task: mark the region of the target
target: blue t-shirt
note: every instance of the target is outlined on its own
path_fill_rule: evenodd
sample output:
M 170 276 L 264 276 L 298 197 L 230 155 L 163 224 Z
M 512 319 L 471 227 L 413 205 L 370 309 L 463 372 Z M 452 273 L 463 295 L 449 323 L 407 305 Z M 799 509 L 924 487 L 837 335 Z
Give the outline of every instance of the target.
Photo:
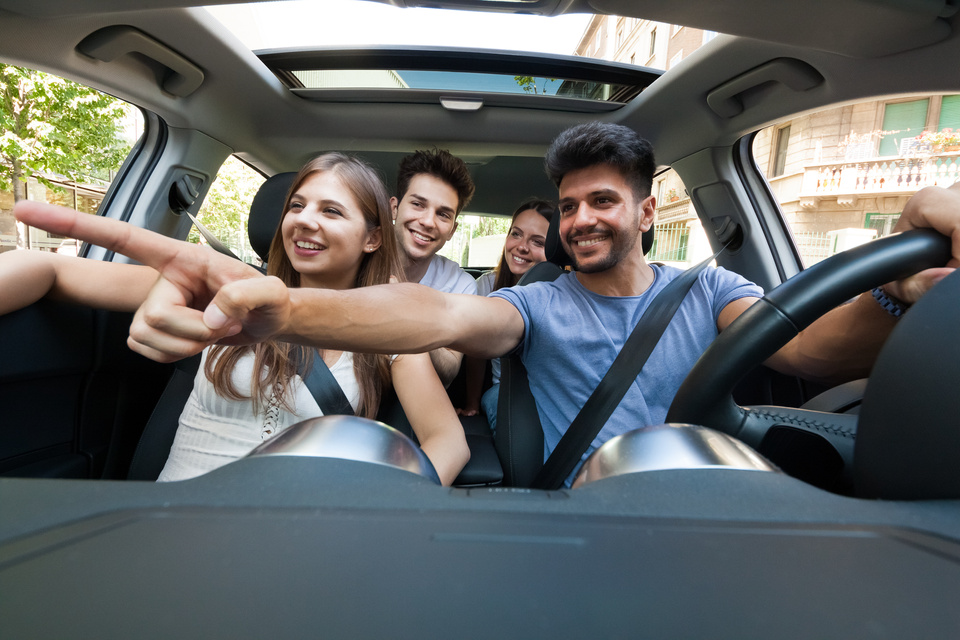
M 612 297 L 595 294 L 580 284 L 575 273 L 565 273 L 554 281 L 502 289 L 489 295 L 504 298 L 519 310 L 525 325 L 524 337 L 519 347 L 544 431 L 544 461 L 548 457 L 609 368 L 640 318 L 656 295 L 673 279 L 683 272 L 679 269 L 653 264 L 654 282 L 642 295 L 627 297 Z M 676 392 L 698 358 L 717 335 L 717 318 L 726 305 L 741 297 L 763 297 L 763 290 L 737 274 L 721 268 L 703 270 L 683 301 L 636 380 L 586 453 L 584 459 L 595 449 L 612 437 L 640 427 L 662 423 Z

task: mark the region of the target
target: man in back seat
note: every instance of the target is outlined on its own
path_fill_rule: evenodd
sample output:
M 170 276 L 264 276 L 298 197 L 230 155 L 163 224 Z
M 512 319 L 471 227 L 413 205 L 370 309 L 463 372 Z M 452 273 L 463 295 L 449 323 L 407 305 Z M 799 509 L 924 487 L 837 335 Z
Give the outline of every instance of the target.
M 131 327 L 131 347 L 149 357 L 168 361 L 189 355 L 220 339 L 249 343 L 272 337 L 322 348 L 393 353 L 418 352 L 448 346 L 478 358 L 492 358 L 518 350 L 526 366 L 544 430 L 546 458 L 610 365 L 651 300 L 680 270 L 646 263 L 640 236 L 653 224 L 655 200 L 650 193 L 655 165 L 649 143 L 624 126 L 591 122 L 561 133 L 546 155 L 547 170 L 559 189 L 560 239 L 578 269 L 550 282 L 500 290 L 490 297 L 450 295 L 411 283 L 341 291 L 287 288 L 250 270 L 240 273 L 235 261 L 118 222 L 35 205 L 19 206 L 16 214 L 29 223 L 62 235 L 70 233 L 156 267 L 163 275 Z M 724 269 L 705 269 L 684 300 L 640 375 L 588 451 L 610 438 L 636 426 L 661 423 L 679 385 L 706 346 L 763 294 L 757 286 Z M 840 380 L 864 377 L 896 321 L 889 297 L 911 304 L 951 269 L 931 269 L 858 298 L 826 314 L 767 361 L 769 367 L 806 378 Z M 897 230 L 929 226 L 954 239 L 951 267 L 960 266 L 960 187 L 923 190 L 905 206 Z
M 445 150 L 421 151 L 402 158 L 398 172 L 396 197 L 391 198 L 392 213 L 406 281 L 421 284 L 445 293 L 477 294 L 475 279 L 462 270 L 457 263 L 442 256 L 437 253 L 453 235 L 457 227 L 457 217 L 473 196 L 474 184 L 465 163 Z M 447 386 L 457 374 L 463 354 L 450 349 L 442 348 L 431 351 L 431 358 L 442 382 Z

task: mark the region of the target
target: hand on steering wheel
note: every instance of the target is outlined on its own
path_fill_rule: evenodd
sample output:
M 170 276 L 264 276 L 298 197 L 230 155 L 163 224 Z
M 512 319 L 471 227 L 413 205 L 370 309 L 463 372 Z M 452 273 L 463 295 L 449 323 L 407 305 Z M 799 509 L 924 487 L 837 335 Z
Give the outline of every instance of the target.
M 772 426 L 786 426 L 816 434 L 827 440 L 842 457 L 846 474 L 851 469 L 858 416 L 770 406 L 742 407 L 735 403 L 731 394 L 738 381 L 748 372 L 763 362 L 818 318 L 845 301 L 878 285 L 905 277 L 927 268 L 943 266 L 950 258 L 950 239 L 933 230 L 923 229 L 886 237 L 839 254 L 817 264 L 784 283 L 753 305 L 725 329 L 703 354 L 680 387 L 668 412 L 666 421 L 704 425 L 734 436 L 756 449 Z

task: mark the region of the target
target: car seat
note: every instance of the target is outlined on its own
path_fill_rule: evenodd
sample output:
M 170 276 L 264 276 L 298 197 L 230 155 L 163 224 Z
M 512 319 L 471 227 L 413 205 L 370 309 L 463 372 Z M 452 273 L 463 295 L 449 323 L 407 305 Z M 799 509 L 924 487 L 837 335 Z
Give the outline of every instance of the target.
M 503 485 L 529 488 L 544 462 L 543 434 L 539 414 L 527 380 L 527 371 L 517 353 L 501 357 L 501 383 L 499 393 L 497 416 L 497 427 L 494 439 L 504 476 Z M 569 268 L 573 269 L 573 262 L 562 246 L 559 231 L 560 212 L 556 211 L 551 218 L 544 247 L 547 260 L 533 266 L 521 279 L 518 286 L 524 286 L 534 282 L 553 281 Z M 641 242 L 644 256 L 651 250 L 654 239 L 654 226 L 642 234 Z

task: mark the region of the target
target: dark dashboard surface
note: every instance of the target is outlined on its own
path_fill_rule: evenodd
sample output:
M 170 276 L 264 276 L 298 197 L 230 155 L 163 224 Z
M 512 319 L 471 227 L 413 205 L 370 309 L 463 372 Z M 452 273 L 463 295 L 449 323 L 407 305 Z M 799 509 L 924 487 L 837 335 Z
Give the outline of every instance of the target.
M 960 518 L 953 502 L 888 503 L 844 498 L 819 491 L 781 474 L 711 470 L 654 472 L 611 479 L 574 491 L 546 492 L 500 489 L 445 490 L 405 472 L 349 461 L 273 458 L 244 460 L 192 481 L 168 483 L 0 480 L 0 616 L 6 637 L 262 637 L 267 636 L 432 637 L 538 636 L 661 637 L 949 637 L 960 627 L 954 596 L 960 591 L 960 545 L 954 539 Z

